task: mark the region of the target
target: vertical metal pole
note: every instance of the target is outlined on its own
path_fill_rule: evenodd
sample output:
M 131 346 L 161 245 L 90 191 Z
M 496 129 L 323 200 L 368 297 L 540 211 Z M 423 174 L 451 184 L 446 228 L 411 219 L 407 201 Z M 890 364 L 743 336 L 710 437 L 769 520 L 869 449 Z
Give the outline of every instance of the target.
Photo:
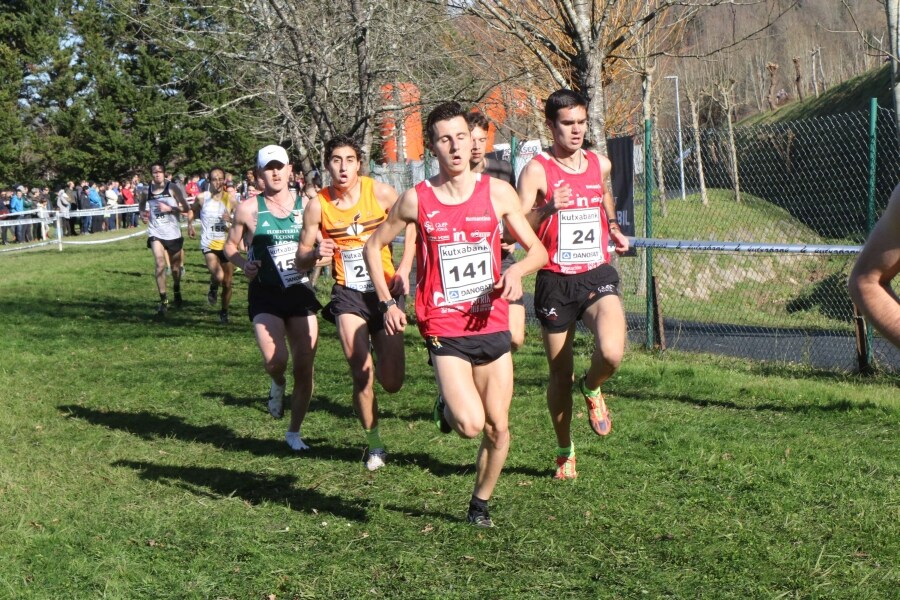
M 652 209 L 653 177 L 651 142 L 651 120 L 645 119 L 644 145 L 645 200 L 645 238 L 650 239 L 652 235 Z M 648 349 L 654 348 L 654 337 L 652 291 L 652 282 L 653 276 L 652 261 L 653 249 L 649 247 L 645 249 L 646 273 L 646 330 L 647 340 L 646 345 Z
M 512 135 L 510 143 L 510 163 L 512 167 L 513 173 L 517 180 L 518 145 L 518 140 L 516 136 Z
M 684 168 L 683 161 L 684 157 L 681 119 L 680 104 L 679 83 L 678 76 L 674 75 L 665 77 L 668 79 L 674 79 L 675 84 L 676 118 L 677 125 L 678 145 L 680 176 L 681 194 L 682 200 L 686 200 L 686 194 Z
M 875 202 L 876 180 L 877 146 L 877 98 L 871 98 L 870 103 L 869 151 L 869 170 L 867 216 L 867 235 L 870 234 L 875 225 Z
M 870 103 L 869 152 L 869 175 L 866 237 L 870 235 L 875 226 L 875 203 L 876 181 L 877 151 L 877 123 L 878 109 L 877 98 L 871 98 Z M 872 362 L 873 331 L 869 324 L 865 322 L 866 345 L 865 352 L 865 365 L 861 365 L 861 372 L 867 372 L 871 370 Z

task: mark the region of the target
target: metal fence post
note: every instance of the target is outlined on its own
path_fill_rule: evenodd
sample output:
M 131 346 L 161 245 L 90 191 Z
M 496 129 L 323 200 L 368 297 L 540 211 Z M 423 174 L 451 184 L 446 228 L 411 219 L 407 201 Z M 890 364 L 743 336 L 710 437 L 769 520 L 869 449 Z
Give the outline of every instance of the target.
M 870 105 L 869 150 L 869 171 L 866 238 L 870 234 L 875 225 L 875 204 L 876 182 L 877 148 L 877 127 L 878 107 L 877 98 L 871 98 Z M 871 371 L 872 363 L 873 331 L 865 319 L 864 322 L 866 342 L 864 356 L 865 364 L 860 365 L 860 371 L 866 373 Z
M 644 162 L 645 184 L 645 237 L 649 239 L 652 235 L 652 207 L 653 177 L 651 143 L 651 121 L 646 118 L 644 132 Z M 645 248 L 646 272 L 646 347 L 651 350 L 654 346 L 652 290 L 653 269 L 652 264 L 653 248 Z
M 510 162 L 514 176 L 517 172 L 518 144 L 517 136 L 513 135 L 510 142 Z

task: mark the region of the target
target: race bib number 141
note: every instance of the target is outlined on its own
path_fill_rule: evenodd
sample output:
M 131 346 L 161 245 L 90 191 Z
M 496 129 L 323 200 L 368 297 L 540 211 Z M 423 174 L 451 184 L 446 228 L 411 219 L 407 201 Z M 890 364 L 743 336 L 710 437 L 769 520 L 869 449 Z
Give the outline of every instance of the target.
M 478 298 L 491 290 L 495 282 L 491 247 L 486 243 L 448 243 L 439 245 L 440 269 L 445 301 L 451 304 L 466 302 Z

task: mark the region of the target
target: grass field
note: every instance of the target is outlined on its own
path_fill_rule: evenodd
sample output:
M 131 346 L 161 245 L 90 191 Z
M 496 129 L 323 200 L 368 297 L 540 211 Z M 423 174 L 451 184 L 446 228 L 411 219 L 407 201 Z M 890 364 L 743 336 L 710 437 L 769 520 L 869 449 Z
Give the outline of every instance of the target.
M 407 381 L 401 393 L 380 396 L 382 434 L 390 453 L 388 467 L 371 475 L 362 466 L 364 439 L 350 407 L 348 373 L 331 325 L 322 322 L 315 397 L 303 432 L 313 451 L 294 456 L 283 442 L 285 422 L 270 419 L 263 403 L 268 387 L 246 317 L 245 283 L 237 285 L 231 325 L 221 326 L 205 300 L 206 280 L 196 242 L 188 242 L 187 306 L 160 323 L 151 319 L 156 299 L 149 254 L 141 238 L 114 244 L 0 256 L 0 384 L 4 409 L 0 437 L 0 598 L 276 598 L 895 598 L 900 584 L 900 396 L 897 378 L 864 379 L 778 365 L 762 365 L 717 357 L 629 351 L 620 373 L 606 386 L 615 431 L 607 439 L 594 438 L 581 412 L 574 427 L 580 479 L 562 484 L 551 480 L 555 444 L 544 404 L 547 371 L 535 331 L 516 358 L 517 384 L 511 415 L 512 449 L 492 503 L 495 530 L 478 530 L 463 524 L 477 442 L 441 435 L 429 420 L 435 386 L 417 333 L 407 333 Z M 577 365 L 583 369 L 591 348 L 579 339 Z

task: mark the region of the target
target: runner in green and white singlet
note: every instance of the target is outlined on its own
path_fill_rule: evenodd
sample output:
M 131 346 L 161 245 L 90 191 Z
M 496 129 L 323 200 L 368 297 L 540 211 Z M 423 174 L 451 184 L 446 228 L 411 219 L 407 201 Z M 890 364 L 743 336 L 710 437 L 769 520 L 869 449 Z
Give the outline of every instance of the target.
M 285 149 L 274 144 L 261 149 L 257 156 L 256 182 L 263 187 L 263 194 L 240 204 L 235 212 L 234 222 L 225 245 L 225 254 L 234 265 L 242 270 L 249 282 L 248 301 L 249 314 L 263 359 L 265 369 L 272 379 L 269 393 L 268 410 L 273 417 L 282 418 L 288 359 L 292 360 L 294 387 L 291 399 L 291 418 L 285 440 L 295 452 L 308 449 L 301 437 L 300 428 L 309 406 L 313 385 L 313 364 L 316 351 L 318 331 L 316 313 L 321 307 L 311 289 L 293 266 L 302 223 L 301 202 L 295 201 L 288 187 L 292 171 Z M 239 247 L 242 241 L 249 250 L 247 258 L 241 255 Z

